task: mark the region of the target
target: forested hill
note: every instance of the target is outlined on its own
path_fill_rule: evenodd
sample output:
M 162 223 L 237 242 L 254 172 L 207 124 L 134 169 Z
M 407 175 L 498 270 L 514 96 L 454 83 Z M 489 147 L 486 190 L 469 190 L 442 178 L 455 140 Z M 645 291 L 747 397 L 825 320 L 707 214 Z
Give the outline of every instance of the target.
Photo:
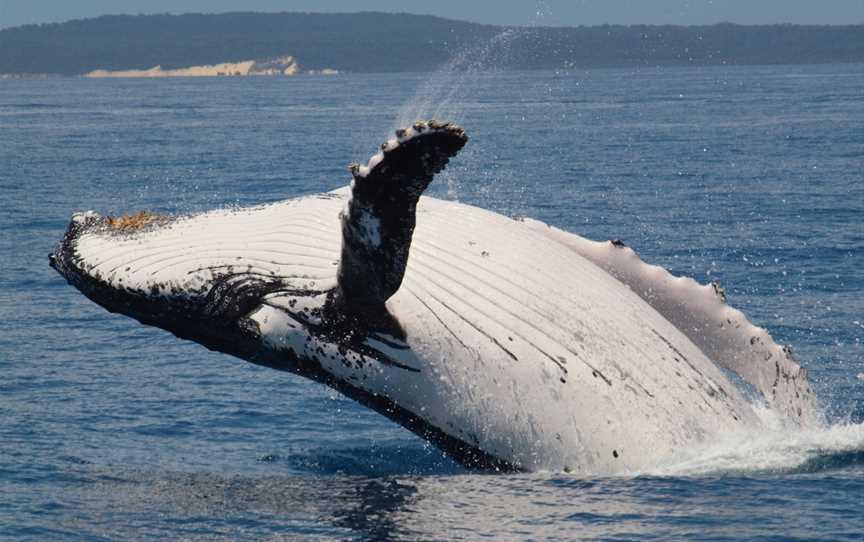
M 281 13 L 232 13 L 218 14 L 107 16 L 56 24 L 29 25 L 0 31 L 0 73 L 75 75 L 98 69 L 119 70 L 148 68 L 159 65 L 166 69 L 247 60 L 259 60 L 293 55 L 304 69 L 332 68 L 349 72 L 426 71 L 434 69 L 465 48 L 483 43 L 504 32 L 505 28 L 417 15 L 370 13 L 338 14 Z M 492 51 L 488 66 L 506 69 L 544 69 L 627 66 L 864 62 L 864 25 L 836 26 L 748 26 L 721 24 L 710 26 L 618 26 L 513 28 Z

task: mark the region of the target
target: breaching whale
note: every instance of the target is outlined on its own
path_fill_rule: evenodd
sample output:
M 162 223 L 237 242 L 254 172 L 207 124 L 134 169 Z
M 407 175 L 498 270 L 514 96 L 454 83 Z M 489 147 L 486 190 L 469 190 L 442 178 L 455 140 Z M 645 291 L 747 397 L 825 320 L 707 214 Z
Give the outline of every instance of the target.
M 759 429 L 763 423 L 754 408 L 754 394 L 789 425 L 814 423 L 817 404 L 803 368 L 765 332 L 728 305 L 718 285 L 703 286 L 647 264 L 619 241 L 597 243 L 529 219 L 514 219 L 468 205 L 420 196 L 434 177 L 468 141 L 463 129 L 453 124 L 429 120 L 398 131 L 365 166 L 352 165 L 350 187 L 257 207 L 224 209 L 187 216 L 135 215 L 113 218 L 90 212 L 75 214 L 49 262 L 72 285 L 105 308 L 251 362 L 298 374 L 329 386 L 384 415 L 431 442 L 466 467 L 506 471 L 556 469 L 588 474 L 635 472 L 669 458 L 682 449 L 738 431 Z

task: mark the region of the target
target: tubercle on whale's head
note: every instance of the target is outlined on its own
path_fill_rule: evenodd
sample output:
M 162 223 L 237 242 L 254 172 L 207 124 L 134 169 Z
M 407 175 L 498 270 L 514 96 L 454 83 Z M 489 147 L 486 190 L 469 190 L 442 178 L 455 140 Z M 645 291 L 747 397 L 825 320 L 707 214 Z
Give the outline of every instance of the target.
M 158 222 L 160 221 L 161 216 L 145 211 L 141 211 L 137 213 L 122 215 L 118 217 L 107 217 L 106 222 L 109 227 L 121 231 L 133 231 Z

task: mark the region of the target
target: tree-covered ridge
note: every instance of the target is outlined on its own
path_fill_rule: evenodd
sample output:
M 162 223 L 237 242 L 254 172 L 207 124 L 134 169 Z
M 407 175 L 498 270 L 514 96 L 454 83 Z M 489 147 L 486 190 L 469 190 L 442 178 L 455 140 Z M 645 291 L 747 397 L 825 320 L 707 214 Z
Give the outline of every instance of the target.
M 328 68 L 351 72 L 424 71 L 436 69 L 456 52 L 487 41 L 505 28 L 420 15 L 367 13 L 350 14 L 262 13 L 108 16 L 56 24 L 29 25 L 0 31 L 0 73 L 49 73 L 71 75 L 97 70 L 144 69 L 159 65 L 166 69 L 294 55 L 304 70 Z M 507 38 L 508 43 L 491 62 L 497 68 L 517 69 L 708 64 L 750 64 L 864 62 L 864 25 L 836 26 L 802 26 L 792 25 L 748 26 L 723 24 L 708 26 L 619 26 L 514 28 Z

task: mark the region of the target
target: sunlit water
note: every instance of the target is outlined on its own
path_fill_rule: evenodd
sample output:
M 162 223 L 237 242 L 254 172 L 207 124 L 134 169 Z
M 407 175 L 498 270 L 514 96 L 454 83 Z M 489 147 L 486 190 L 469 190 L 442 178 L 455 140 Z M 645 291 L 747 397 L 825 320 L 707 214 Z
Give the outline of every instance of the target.
M 438 539 L 785 539 L 860 540 L 864 529 L 864 370 L 864 188 L 863 65 L 839 65 L 471 75 L 356 75 L 278 79 L 1 81 L 0 92 L 0 539 Z M 74 211 L 92 208 L 108 214 L 141 209 L 178 212 L 273 201 L 346 184 L 345 164 L 369 157 L 401 116 L 422 112 L 451 116 L 464 125 L 472 141 L 431 188 L 432 195 L 464 201 L 510 215 L 529 215 L 595 239 L 622 238 L 648 261 L 703 281 L 720 279 L 731 302 L 793 349 L 809 371 L 830 424 L 825 428 L 740 435 L 685 451 L 644 473 L 610 479 L 574 478 L 561 472 L 502 476 L 467 473 L 405 430 L 316 384 L 212 352 L 103 310 L 85 299 L 47 266 L 47 256 Z

